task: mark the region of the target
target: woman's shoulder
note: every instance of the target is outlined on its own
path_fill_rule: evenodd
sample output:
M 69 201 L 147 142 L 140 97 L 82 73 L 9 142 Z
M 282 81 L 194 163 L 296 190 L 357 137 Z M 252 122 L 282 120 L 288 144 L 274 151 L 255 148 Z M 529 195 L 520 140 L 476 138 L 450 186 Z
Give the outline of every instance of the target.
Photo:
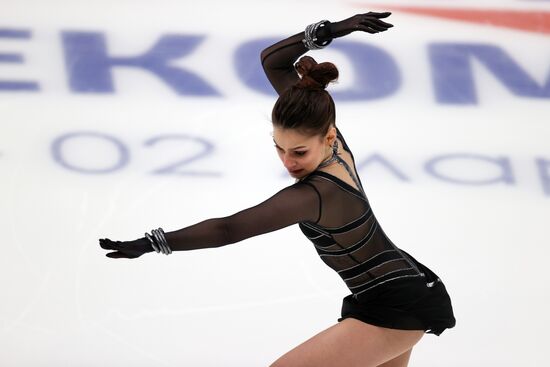
M 348 189 L 346 183 L 338 177 L 334 175 L 323 170 L 316 170 L 301 180 L 295 183 L 313 188 L 320 196 L 325 197 L 337 195 L 344 189 Z

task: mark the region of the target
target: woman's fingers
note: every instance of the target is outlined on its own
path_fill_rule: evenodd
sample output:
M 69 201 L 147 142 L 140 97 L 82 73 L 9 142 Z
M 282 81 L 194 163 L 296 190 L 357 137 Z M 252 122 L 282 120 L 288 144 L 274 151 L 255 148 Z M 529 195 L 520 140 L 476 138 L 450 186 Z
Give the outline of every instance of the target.
M 370 13 L 363 14 L 362 17 L 362 22 L 367 22 L 371 24 L 375 24 L 377 27 L 381 27 L 388 28 L 393 27 L 393 25 L 382 20 L 379 19 L 381 18 L 385 18 L 392 14 L 389 12 L 380 13 L 372 12 L 368 12 Z
M 369 12 L 364 15 L 366 15 L 375 17 L 379 19 L 381 18 L 385 18 L 391 15 L 393 13 L 389 12 Z
M 394 26 L 379 19 L 381 18 L 385 18 L 392 14 L 389 12 L 368 12 L 370 13 L 358 14 L 339 22 L 332 23 L 331 28 L 333 38 L 342 37 L 356 31 L 361 31 L 373 34 L 385 31 Z
M 133 259 L 141 256 L 143 254 L 139 252 L 127 251 L 114 251 L 116 252 L 111 252 L 106 254 L 107 257 L 112 258 L 122 258 Z
M 378 27 L 383 27 L 381 28 L 387 29 L 393 27 L 393 25 L 389 23 L 381 21 L 381 20 L 370 18 L 364 18 L 362 21 L 362 23 L 366 23 L 370 24 L 375 25 Z
M 117 251 L 115 252 L 111 252 L 106 254 L 107 257 L 112 258 L 128 258 L 128 256 L 121 252 Z
M 115 250 L 106 254 L 107 257 L 112 258 L 130 258 L 128 259 L 136 258 L 142 255 L 147 252 L 135 247 L 131 241 L 129 242 L 113 241 L 109 239 L 100 239 L 99 241 L 102 248 L 106 250 Z
M 358 25 L 357 25 L 356 29 L 359 30 L 367 32 L 373 34 L 380 33 L 378 32 L 383 32 L 387 30 L 387 28 L 383 28 L 377 27 L 376 28 L 371 25 L 370 25 L 362 23 Z
M 389 28 L 393 27 L 393 24 L 388 23 L 378 19 L 372 21 L 376 21 L 376 23 L 383 26 L 387 28 Z
M 357 30 L 359 30 L 372 34 L 378 33 L 379 31 L 371 28 L 361 24 L 357 26 Z
M 120 245 L 115 242 L 110 240 L 111 239 L 101 239 L 99 240 L 101 248 L 108 250 L 116 250 L 120 249 Z
M 361 22 L 361 24 L 372 29 L 379 31 L 385 31 L 389 28 L 373 21 L 365 20 Z

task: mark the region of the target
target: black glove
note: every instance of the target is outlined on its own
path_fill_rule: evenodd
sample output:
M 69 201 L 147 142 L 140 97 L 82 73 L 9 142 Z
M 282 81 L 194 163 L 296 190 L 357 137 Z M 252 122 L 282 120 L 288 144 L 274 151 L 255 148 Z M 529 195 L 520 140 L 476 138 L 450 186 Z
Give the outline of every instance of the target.
M 154 251 L 149 240 L 145 237 L 132 241 L 113 241 L 109 239 L 100 239 L 99 242 L 101 247 L 106 250 L 114 250 L 114 252 L 110 252 L 106 254 L 107 257 L 114 258 L 128 258 L 130 259 L 139 257 L 144 254 L 150 252 Z
M 330 28 L 331 37 L 336 38 L 345 36 L 355 31 L 364 31 L 372 34 L 385 31 L 394 26 L 379 19 L 386 18 L 392 14 L 388 12 L 379 13 L 375 12 L 369 12 L 364 14 L 358 14 L 339 22 L 331 23 Z

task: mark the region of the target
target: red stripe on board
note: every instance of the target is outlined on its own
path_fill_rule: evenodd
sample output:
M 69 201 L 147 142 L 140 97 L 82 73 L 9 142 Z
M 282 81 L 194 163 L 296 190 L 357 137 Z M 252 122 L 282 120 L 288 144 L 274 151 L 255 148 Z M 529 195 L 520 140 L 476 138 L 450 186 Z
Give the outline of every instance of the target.
M 401 6 L 392 6 L 376 5 L 376 7 L 390 11 L 395 10 L 415 14 L 462 21 L 504 27 L 519 30 L 538 33 L 550 34 L 550 12 L 544 11 L 528 11 L 506 10 L 483 10 L 472 8 L 444 8 Z M 365 4 L 353 3 L 359 5 L 365 9 Z

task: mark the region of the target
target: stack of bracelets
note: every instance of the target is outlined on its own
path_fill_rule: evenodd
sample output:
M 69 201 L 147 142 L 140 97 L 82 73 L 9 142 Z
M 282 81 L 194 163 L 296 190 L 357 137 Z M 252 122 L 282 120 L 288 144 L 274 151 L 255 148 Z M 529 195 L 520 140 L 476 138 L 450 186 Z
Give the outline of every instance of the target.
M 160 228 L 151 231 L 151 236 L 149 233 L 145 233 L 145 237 L 149 240 L 154 250 L 158 253 L 162 252 L 163 254 L 168 255 L 172 253 L 172 251 L 166 240 L 164 232 L 162 228 Z
M 304 32 L 304 38 L 302 41 L 305 47 L 310 50 L 321 49 L 328 45 L 332 42 L 332 38 L 330 38 L 330 27 L 329 29 L 331 23 L 327 20 L 322 20 L 322 21 L 308 25 Z M 327 38 L 322 41 L 318 39 L 318 32 L 321 28 L 325 28 L 328 30 L 327 34 Z M 320 45 L 317 41 L 321 41 Z

